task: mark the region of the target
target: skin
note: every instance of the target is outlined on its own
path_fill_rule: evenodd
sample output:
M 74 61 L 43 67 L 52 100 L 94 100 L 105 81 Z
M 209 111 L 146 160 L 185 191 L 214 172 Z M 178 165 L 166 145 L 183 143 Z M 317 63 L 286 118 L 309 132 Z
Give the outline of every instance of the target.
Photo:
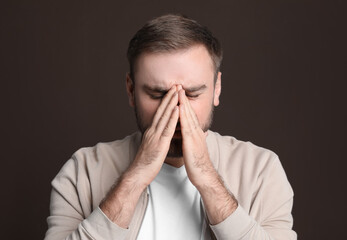
M 140 129 L 143 133 L 142 142 L 133 163 L 114 186 L 100 205 L 101 209 L 111 221 L 124 228 L 128 227 L 140 196 L 144 189 L 152 182 L 159 172 L 164 162 L 178 168 L 184 164 L 190 180 L 200 193 L 211 225 L 219 224 L 237 209 L 237 202 L 233 196 L 225 187 L 220 177 L 214 168 L 209 157 L 206 143 L 207 129 L 210 125 L 213 106 L 218 106 L 221 89 L 221 72 L 218 73 L 216 81 L 214 81 L 215 71 L 211 57 L 205 47 L 201 45 L 195 45 L 188 49 L 167 53 L 158 53 L 142 54 L 136 62 L 135 82 L 127 75 L 127 91 L 130 105 L 136 109 Z M 181 141 L 181 157 L 171 157 L 167 154 L 172 147 L 171 143 L 172 139 Z

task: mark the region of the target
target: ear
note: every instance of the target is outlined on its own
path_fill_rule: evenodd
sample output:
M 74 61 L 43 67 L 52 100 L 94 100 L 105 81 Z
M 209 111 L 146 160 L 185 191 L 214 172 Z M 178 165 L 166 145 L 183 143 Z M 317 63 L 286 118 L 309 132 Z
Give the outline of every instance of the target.
M 219 99 L 221 92 L 221 77 L 222 73 L 220 72 L 218 72 L 218 73 L 214 89 L 214 102 L 213 100 L 214 106 L 218 106 L 219 104 Z
M 127 73 L 126 78 L 126 88 L 129 101 L 129 105 L 132 107 L 133 107 L 135 106 L 134 93 L 135 95 L 134 86 L 135 88 L 133 80 L 131 78 L 129 73 Z

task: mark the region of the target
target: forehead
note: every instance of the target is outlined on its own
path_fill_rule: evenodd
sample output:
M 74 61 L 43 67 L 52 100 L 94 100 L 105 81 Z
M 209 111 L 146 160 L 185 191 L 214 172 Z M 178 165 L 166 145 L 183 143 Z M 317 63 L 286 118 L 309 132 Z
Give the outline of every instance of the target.
M 158 53 L 143 53 L 138 59 L 136 64 L 134 76 L 136 80 L 135 83 L 141 85 L 146 85 L 159 87 L 168 89 L 175 84 L 180 84 L 184 87 L 193 87 L 204 84 L 207 86 L 213 85 L 215 75 L 213 62 L 209 53 L 203 45 L 197 45 L 186 49 L 172 52 Z

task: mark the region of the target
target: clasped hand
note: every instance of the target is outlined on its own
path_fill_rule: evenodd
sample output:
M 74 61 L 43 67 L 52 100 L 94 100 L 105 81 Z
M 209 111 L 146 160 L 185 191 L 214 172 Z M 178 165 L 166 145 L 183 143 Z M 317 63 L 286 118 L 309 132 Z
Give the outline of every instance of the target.
M 153 119 L 151 126 L 147 129 L 143 135 L 142 142 L 132 167 L 142 169 L 142 180 L 146 186 L 150 184 L 159 172 L 162 165 L 166 158 L 170 145 L 171 140 L 175 132 L 177 122 L 180 121 L 182 140 L 182 145 L 183 159 L 188 176 L 190 180 L 196 187 L 203 186 L 210 181 L 210 177 L 215 177 L 216 173 L 209 158 L 206 142 L 207 133 L 203 132 L 201 128 L 197 117 L 189 102 L 184 90 L 181 85 L 174 85 L 167 93 L 162 100 Z
M 238 204 L 236 200 L 233 196 L 225 187 L 222 180 L 214 168 L 210 160 L 206 143 L 206 135 L 200 127 L 198 119 L 187 98 L 185 92 L 180 85 L 171 88 L 162 100 L 153 119 L 151 126 L 144 132 L 141 144 L 136 156 L 129 169 L 125 172 L 100 205 L 103 212 L 115 223 L 122 227 L 127 228 L 129 225 L 139 198 L 144 189 L 152 182 L 159 172 L 167 156 L 171 141 L 176 129 L 177 122 L 180 121 L 182 140 L 183 161 L 189 178 L 191 182 L 197 189 L 200 192 L 208 217 L 210 223 L 215 224 L 219 223 L 228 217 L 236 208 Z

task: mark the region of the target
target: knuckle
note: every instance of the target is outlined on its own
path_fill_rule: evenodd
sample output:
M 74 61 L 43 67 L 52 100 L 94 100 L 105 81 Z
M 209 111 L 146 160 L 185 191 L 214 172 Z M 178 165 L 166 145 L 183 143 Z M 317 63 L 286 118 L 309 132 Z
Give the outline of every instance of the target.
M 154 131 L 152 126 L 148 128 L 147 128 L 144 134 L 145 137 L 148 137 L 153 135 Z
M 161 115 L 160 120 L 164 120 L 163 119 L 167 118 L 167 113 L 165 111 L 162 116 Z
M 166 126 L 163 131 L 162 136 L 166 137 L 170 136 L 170 130 L 169 132 L 170 128 L 169 126 Z
M 183 131 L 186 136 L 191 136 L 192 135 L 192 131 L 190 129 L 187 129 L 183 130 Z
M 155 143 L 157 139 L 157 135 L 155 130 L 151 128 L 150 128 L 146 130 L 143 137 L 143 141 L 141 141 L 147 145 L 151 145 Z

